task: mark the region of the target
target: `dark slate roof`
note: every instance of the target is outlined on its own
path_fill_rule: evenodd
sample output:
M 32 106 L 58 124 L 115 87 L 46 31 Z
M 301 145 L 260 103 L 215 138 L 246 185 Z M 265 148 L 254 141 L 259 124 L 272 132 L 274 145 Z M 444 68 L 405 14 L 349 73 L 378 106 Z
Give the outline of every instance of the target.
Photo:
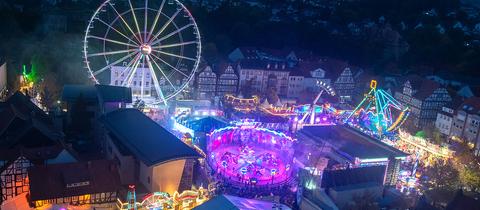
M 192 209 L 194 210 L 246 210 L 269 209 L 280 209 L 289 210 L 290 208 L 282 204 L 278 204 L 273 202 L 251 199 L 228 195 L 219 195 Z
M 149 166 L 179 159 L 192 158 L 197 158 L 202 156 L 199 153 L 184 143 L 174 135 L 158 124 L 136 109 L 119 109 L 105 115 L 102 119 L 106 127 L 126 148 L 130 150 L 132 154 Z
M 350 186 L 354 185 L 361 184 L 373 183 L 382 185 L 384 180 L 385 166 L 381 165 L 382 166 L 375 166 L 355 168 L 351 168 L 343 170 L 325 170 L 323 173 L 321 187 L 326 188 L 335 187 L 339 191 L 344 190 Z
M 54 144 L 63 137 L 63 133 L 60 131 L 54 128 L 53 124 L 49 116 L 45 113 L 30 100 L 30 98 L 17 91 L 4 102 L 0 103 L 0 146 L 4 148 L 11 148 L 16 146 L 33 147 L 40 146 L 45 146 Z
M 82 195 L 106 192 L 116 192 L 120 186 L 120 180 L 117 168 L 114 161 L 104 160 L 96 160 L 87 162 L 45 165 L 33 166 L 28 169 L 28 174 L 30 182 L 30 197 L 32 201 L 43 200 Z M 81 181 L 88 181 L 89 185 L 74 187 L 67 188 L 66 185 L 75 183 Z
M 285 62 L 277 62 L 265 60 L 255 59 L 246 59 L 239 62 L 242 69 L 258 69 L 262 70 L 281 71 L 291 71 L 291 70 Z
M 62 101 L 71 102 L 75 102 L 78 98 L 81 95 L 88 102 L 98 102 L 97 93 L 95 86 L 87 85 L 65 85 L 63 88 L 62 97 Z
M 98 93 L 98 97 L 102 99 L 103 102 L 119 102 L 132 103 L 132 97 L 131 88 L 125 87 L 114 86 L 106 85 L 95 85 L 95 87 Z
M 337 125 L 335 126 L 309 127 L 302 129 L 302 133 L 316 141 L 326 141 L 336 147 L 340 152 L 348 155 L 352 160 L 355 158 L 365 159 L 376 158 L 405 157 L 408 155 L 397 149 L 387 145 L 377 140 L 367 136 L 341 125 Z

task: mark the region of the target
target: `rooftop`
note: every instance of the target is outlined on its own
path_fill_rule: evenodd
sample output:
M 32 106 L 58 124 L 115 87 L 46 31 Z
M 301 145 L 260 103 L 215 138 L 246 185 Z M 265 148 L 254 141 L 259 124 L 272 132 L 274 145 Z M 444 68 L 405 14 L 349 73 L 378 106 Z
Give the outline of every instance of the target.
M 195 210 L 210 210 L 214 209 L 231 210 L 247 210 L 268 209 L 275 209 L 290 210 L 290 208 L 282 204 L 277 204 L 272 202 L 259 200 L 251 199 L 228 195 L 219 195 L 207 201 L 201 205 L 192 209 Z
M 113 161 L 105 160 L 98 160 L 79 163 L 72 163 L 34 166 L 28 169 L 28 173 L 30 182 L 30 196 L 32 201 L 43 200 L 67 197 L 81 195 L 108 192 L 116 192 L 120 184 L 120 180 L 117 168 Z
M 96 86 L 88 85 L 65 85 L 63 89 L 62 96 L 62 100 L 68 102 L 73 102 L 77 100 L 81 96 L 88 102 L 97 102 L 100 98 L 104 102 L 119 102 L 132 103 L 132 98 L 131 89 L 126 87 L 113 86 L 107 85 L 94 85 Z
M 331 144 L 342 153 L 347 154 L 354 161 L 354 158 L 365 159 L 371 159 L 395 157 L 406 157 L 406 154 L 377 140 L 357 132 L 351 129 L 341 125 L 336 125 L 334 126 L 307 127 L 301 130 L 300 132 L 313 139 L 316 141 L 325 141 Z
M 185 144 L 179 139 L 177 137 L 136 109 L 119 109 L 105 115 L 102 119 L 106 128 L 117 138 L 119 142 L 135 156 L 149 166 L 179 159 L 194 158 L 202 157 L 201 155 L 193 149 Z

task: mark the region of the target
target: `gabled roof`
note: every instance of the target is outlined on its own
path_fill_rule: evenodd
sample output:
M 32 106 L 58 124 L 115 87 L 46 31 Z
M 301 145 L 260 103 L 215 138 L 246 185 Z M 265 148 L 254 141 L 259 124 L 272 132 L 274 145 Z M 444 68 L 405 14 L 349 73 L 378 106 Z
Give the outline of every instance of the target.
M 116 164 L 112 161 L 108 160 L 97 160 L 93 161 L 78 163 L 72 163 L 34 166 L 28 169 L 28 174 L 30 182 L 30 197 L 32 201 L 53 199 L 74 196 L 107 192 L 116 192 L 120 185 L 120 180 Z M 83 181 L 83 185 L 77 186 L 71 186 L 71 185 L 82 183 Z M 68 188 L 66 184 L 70 185 Z
M 465 99 L 465 101 L 457 108 L 471 114 L 475 114 L 480 115 L 480 97 L 470 97 L 472 98 Z
M 20 146 L 49 145 L 53 144 L 63 137 L 63 133 L 55 128 L 49 116 L 38 107 L 26 96 L 19 92 L 16 92 L 4 102 L 0 103 L 0 145 L 6 148 L 10 148 L 16 146 Z
M 291 70 L 285 62 L 275 62 L 266 60 L 256 59 L 246 59 L 241 61 L 240 62 L 239 64 L 242 69 L 257 69 L 262 70 L 281 71 L 289 71 Z
M 199 153 L 184 143 L 174 135 L 158 124 L 136 109 L 120 109 L 109 113 L 102 117 L 102 120 L 105 126 L 119 141 L 125 147 L 137 158 L 149 166 L 180 159 L 193 158 L 202 157 Z
M 253 199 L 249 199 L 235 196 L 227 195 L 219 195 L 207 201 L 201 205 L 192 209 L 195 210 L 210 210 L 215 209 L 220 210 L 244 210 L 275 209 L 290 210 L 290 208 L 282 204 L 278 204 L 273 202 L 264 201 Z

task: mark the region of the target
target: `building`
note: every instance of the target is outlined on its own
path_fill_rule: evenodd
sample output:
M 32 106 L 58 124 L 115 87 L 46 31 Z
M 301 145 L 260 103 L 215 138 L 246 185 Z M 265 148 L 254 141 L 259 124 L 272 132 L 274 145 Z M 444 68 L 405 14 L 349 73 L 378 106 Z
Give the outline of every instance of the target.
M 133 75 L 130 75 L 130 71 L 126 73 L 127 67 L 123 66 L 112 66 L 111 68 L 110 81 L 110 85 L 115 86 L 126 86 L 128 81 L 128 77 L 131 76 L 130 80 L 131 80 L 129 87 L 132 89 L 132 93 L 133 97 L 152 97 L 152 90 L 154 86 L 151 74 L 149 68 L 142 68 L 138 67 Z
M 188 146 L 178 138 L 136 109 L 120 109 L 106 114 L 101 120 L 106 130 L 105 134 L 106 146 L 105 150 L 107 158 L 114 160 L 119 164 L 120 179 L 122 184 L 131 184 L 142 185 L 150 192 L 166 192 L 172 194 L 177 191 L 180 192 L 187 189 L 191 189 L 193 174 L 193 166 L 196 159 L 202 157 L 196 150 Z
M 412 122 L 414 127 L 418 128 L 422 128 L 429 125 L 433 125 L 436 119 L 438 113 L 442 108 L 445 105 L 452 101 L 452 98 L 445 87 L 440 86 L 439 84 L 433 81 L 422 78 L 418 76 L 409 76 L 404 84 L 402 89 L 395 92 L 395 97 L 397 100 L 410 108 L 411 112 L 409 121 Z
M 87 162 L 75 163 L 54 164 L 43 166 L 34 166 L 28 169 L 28 174 L 30 183 L 29 192 L 29 198 L 30 204 L 36 208 L 48 208 L 48 205 L 73 205 L 91 205 L 95 204 L 116 202 L 119 188 L 121 186 L 117 167 L 115 161 L 101 160 L 96 160 Z
M 198 74 L 197 81 L 197 98 L 200 99 L 212 99 L 215 95 L 217 84 L 217 75 L 213 72 L 211 67 L 210 66 L 206 66 L 203 71 Z
M 441 133 L 445 136 L 450 136 L 451 130 L 453 124 L 453 120 L 456 113 L 457 108 L 461 105 L 462 101 L 462 100 L 458 98 L 454 98 L 451 102 L 446 105 L 442 107 L 441 111 L 437 112 L 437 117 L 435 121 L 435 126 L 439 131 Z
M 276 91 L 279 96 L 287 96 L 288 90 L 288 78 L 290 73 L 290 69 L 288 68 L 286 63 L 280 62 L 272 62 L 264 60 L 257 60 L 247 59 L 241 61 L 238 66 L 239 78 L 240 78 L 239 82 L 240 90 L 247 88 L 255 92 L 262 93 L 266 93 L 268 89 L 272 88 Z
M 355 93 L 356 84 L 354 78 L 354 76 L 350 68 L 346 67 L 340 75 L 335 81 L 333 84 L 333 86 L 337 94 L 342 102 L 350 102 Z
M 64 128 L 65 127 L 71 126 L 73 122 L 75 113 L 75 109 L 80 99 L 82 102 L 86 109 L 80 111 L 88 117 L 89 121 L 88 125 L 86 125 L 87 129 L 90 133 L 87 132 L 82 135 L 89 135 L 92 139 L 93 137 L 98 145 L 104 143 L 99 137 L 103 135 L 103 130 L 97 121 L 103 114 L 122 108 L 126 108 L 128 104 L 132 104 L 132 97 L 131 88 L 105 85 L 65 85 L 62 92 L 61 100 L 64 106 L 64 111 L 66 111 L 65 122 Z
M 228 65 L 225 70 L 223 74 L 220 74 L 219 78 L 218 78 L 216 95 L 219 96 L 223 96 L 226 94 L 237 94 L 238 90 L 238 86 L 239 80 L 238 76 L 235 73 L 235 71 L 231 65 Z
M 456 111 L 456 113 L 453 118 L 453 123 L 451 129 L 450 135 L 455 138 L 459 138 L 465 141 L 471 145 L 474 149 L 476 155 L 480 154 L 480 101 L 480 97 L 473 97 L 465 100 L 459 107 Z
M 39 108 L 26 96 L 18 91 L 8 98 L 6 102 L 0 102 L 0 190 L 0 203 L 7 202 L 11 199 L 28 192 L 29 180 L 27 170 L 30 166 L 69 162 L 75 162 L 76 158 L 72 154 L 70 149 L 62 146 L 63 133 L 55 128 L 50 117 Z
M 381 176 L 383 179 L 382 184 L 390 186 L 395 185 L 399 171 L 400 163 L 402 159 L 406 158 L 407 154 L 400 151 L 377 140 L 363 134 L 357 131 L 341 125 L 334 126 L 314 127 L 307 127 L 301 130 L 298 135 L 298 140 L 313 142 L 327 149 L 325 151 L 333 151 L 328 154 L 329 158 L 340 164 L 346 164 L 355 168 L 381 165 L 386 166 Z

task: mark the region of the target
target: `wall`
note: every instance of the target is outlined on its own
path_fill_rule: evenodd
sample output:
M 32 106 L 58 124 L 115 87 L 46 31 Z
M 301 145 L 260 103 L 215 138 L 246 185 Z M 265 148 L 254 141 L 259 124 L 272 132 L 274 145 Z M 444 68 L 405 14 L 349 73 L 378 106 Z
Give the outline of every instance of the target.
M 178 189 L 183 172 L 185 163 L 187 161 L 183 160 L 177 160 L 168 162 L 158 165 L 148 167 L 142 163 L 140 163 L 140 172 L 139 181 L 151 192 L 166 192 L 172 194 Z
M 109 159 L 118 161 L 120 178 L 122 184 L 131 184 L 135 183 L 135 176 L 134 178 L 135 170 L 135 161 L 133 157 L 131 156 L 123 156 L 113 142 L 111 138 L 107 134 L 106 141 L 106 150 L 107 158 Z

